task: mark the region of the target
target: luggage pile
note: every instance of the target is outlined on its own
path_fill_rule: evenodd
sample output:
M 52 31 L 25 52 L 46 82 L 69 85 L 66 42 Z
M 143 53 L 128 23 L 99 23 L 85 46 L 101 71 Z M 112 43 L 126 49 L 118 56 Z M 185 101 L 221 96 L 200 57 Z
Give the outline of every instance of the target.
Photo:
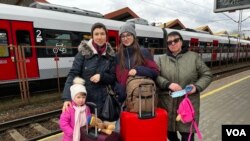
M 149 78 L 138 76 L 133 77 L 129 77 L 127 81 L 127 88 L 126 111 L 122 111 L 120 118 L 121 129 L 120 134 L 123 141 L 167 141 L 167 130 L 168 124 L 167 120 L 168 118 L 166 110 L 160 108 L 156 108 L 156 86 L 153 80 Z
M 116 132 L 112 132 L 110 135 L 101 133 L 99 133 L 97 128 L 93 129 L 93 127 L 90 132 L 88 128 L 81 128 L 81 141 L 167 141 L 167 137 L 168 117 L 166 110 L 156 107 L 157 103 L 156 92 L 156 86 L 155 82 L 151 79 L 146 77 L 138 76 L 128 77 L 126 90 L 127 96 L 125 103 L 126 107 L 124 111 L 121 112 L 120 117 L 120 134 Z M 97 108 L 95 112 L 97 115 Z

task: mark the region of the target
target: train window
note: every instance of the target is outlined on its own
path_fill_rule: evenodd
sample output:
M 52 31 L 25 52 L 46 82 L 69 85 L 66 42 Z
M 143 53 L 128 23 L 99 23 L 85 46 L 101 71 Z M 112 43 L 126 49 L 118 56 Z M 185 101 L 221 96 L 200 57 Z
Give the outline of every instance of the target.
M 148 38 L 144 38 L 143 42 L 143 46 L 144 48 L 148 48 L 149 47 L 149 43 Z
M 116 37 L 114 37 L 110 36 L 109 38 L 109 42 L 111 46 L 111 48 L 112 46 L 115 51 L 116 51 L 116 43 L 117 45 L 116 41 Z
M 46 31 L 45 36 L 45 45 L 49 47 L 47 48 L 46 49 L 46 55 L 49 56 L 54 56 L 55 53 L 57 53 L 57 55 L 61 57 L 64 56 L 72 56 L 73 54 L 72 48 L 69 47 L 72 47 L 72 42 L 70 33 L 59 32 L 55 31 Z
M 224 44 L 223 43 L 219 43 L 219 47 L 218 45 L 219 48 L 223 48 Z
M 137 38 L 139 44 L 141 47 L 145 47 L 144 44 L 144 38 L 140 37 Z
M 16 33 L 17 41 L 17 45 L 24 48 L 25 57 L 31 57 L 32 55 L 31 44 L 30 40 L 30 36 L 29 31 L 21 30 L 17 30 Z
M 189 46 L 190 44 L 188 40 L 184 40 L 183 43 L 184 47 L 185 46 L 191 47 Z
M 159 44 L 159 40 L 158 39 L 150 38 L 149 41 L 149 47 L 152 48 L 158 48 Z
M 160 44 L 159 43 L 159 39 L 155 38 L 149 38 L 148 40 L 149 44 L 148 42 L 148 47 L 154 49 L 154 52 L 152 53 L 157 54 L 162 54 L 162 50 L 160 49 L 159 48 Z
M 1 31 L 0 29 L 0 57 L 8 57 L 9 56 L 9 52 L 8 45 L 7 35 L 6 31 Z
M 199 47 L 199 52 L 202 53 L 206 53 L 206 42 L 200 42 Z
M 212 49 L 213 47 L 211 42 L 206 42 L 206 53 L 211 53 L 212 51 Z
M 82 40 L 87 40 L 87 41 L 91 39 L 91 37 L 90 33 L 83 33 L 82 36 Z
M 163 44 L 163 40 L 161 40 L 157 38 L 149 38 L 145 37 L 147 38 L 141 37 L 139 37 L 137 38 L 140 46 L 144 48 L 153 48 L 154 50 L 154 54 L 162 54 L 163 52 L 162 48 L 160 48 Z

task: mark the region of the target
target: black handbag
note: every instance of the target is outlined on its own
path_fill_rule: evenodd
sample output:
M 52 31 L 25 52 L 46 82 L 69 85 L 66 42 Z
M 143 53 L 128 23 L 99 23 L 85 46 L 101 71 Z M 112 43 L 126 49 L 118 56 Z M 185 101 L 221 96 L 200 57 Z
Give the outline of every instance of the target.
M 110 121 L 114 121 L 118 120 L 119 116 L 120 116 L 121 108 L 119 101 L 117 100 L 115 92 L 112 90 L 111 86 L 108 86 L 107 89 L 108 94 L 105 100 L 105 102 L 102 108 L 102 111 L 100 116 L 103 120 Z

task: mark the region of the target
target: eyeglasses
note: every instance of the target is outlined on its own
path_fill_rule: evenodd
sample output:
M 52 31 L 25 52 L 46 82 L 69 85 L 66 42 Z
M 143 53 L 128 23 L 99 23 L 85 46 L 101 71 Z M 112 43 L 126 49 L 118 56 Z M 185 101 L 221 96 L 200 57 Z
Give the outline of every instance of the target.
M 168 41 L 167 42 L 168 45 L 172 45 L 173 41 L 175 45 L 177 43 L 180 41 L 180 38 L 176 38 L 176 39 Z
M 121 39 L 125 40 L 123 39 L 127 38 L 131 38 L 132 36 L 132 34 L 128 33 L 124 35 L 124 34 L 121 35 Z

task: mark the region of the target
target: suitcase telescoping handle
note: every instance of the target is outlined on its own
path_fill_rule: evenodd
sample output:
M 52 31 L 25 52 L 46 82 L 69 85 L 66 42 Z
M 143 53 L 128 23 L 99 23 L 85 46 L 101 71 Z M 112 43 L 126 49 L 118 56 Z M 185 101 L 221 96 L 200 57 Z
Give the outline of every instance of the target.
M 87 102 L 86 104 L 90 107 L 93 107 L 94 109 L 95 118 L 97 119 L 97 105 L 95 103 L 91 102 Z M 97 126 L 95 126 L 95 130 L 94 135 L 90 133 L 92 132 L 89 133 L 89 130 L 88 125 L 87 123 L 86 129 L 87 135 L 89 135 L 91 137 L 95 138 L 99 135 L 97 133 L 98 129 L 97 131 Z
M 142 92 L 143 92 L 142 90 L 143 86 L 150 85 L 151 85 L 151 91 L 153 91 L 154 84 L 140 84 L 139 87 L 139 118 L 142 119 L 147 119 L 155 117 L 155 107 L 154 103 L 155 99 L 155 94 L 152 95 L 152 111 L 150 112 L 142 112 Z M 146 101 L 145 104 L 146 106 Z

